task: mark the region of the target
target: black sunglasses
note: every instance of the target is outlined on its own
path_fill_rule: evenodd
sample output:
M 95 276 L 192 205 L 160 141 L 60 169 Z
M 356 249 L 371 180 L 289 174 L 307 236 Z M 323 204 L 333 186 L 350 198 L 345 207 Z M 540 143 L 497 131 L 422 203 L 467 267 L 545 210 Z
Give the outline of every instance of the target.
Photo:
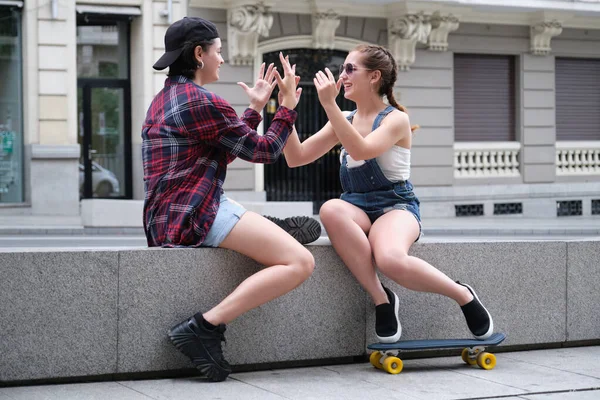
M 340 65 L 339 72 L 340 75 L 345 71 L 347 75 L 351 76 L 353 72 L 359 70 L 369 70 L 365 68 L 360 68 L 355 66 L 355 65 L 348 63 L 349 64 L 344 64 Z

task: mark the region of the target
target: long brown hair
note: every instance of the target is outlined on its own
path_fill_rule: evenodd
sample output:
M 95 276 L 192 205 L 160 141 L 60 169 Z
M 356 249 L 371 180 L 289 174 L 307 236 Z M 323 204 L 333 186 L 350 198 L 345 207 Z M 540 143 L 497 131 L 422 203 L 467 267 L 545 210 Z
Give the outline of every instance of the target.
M 397 79 L 397 64 L 391 53 L 385 48 L 381 46 L 362 44 L 357 46 L 354 50 L 364 55 L 362 61 L 365 68 L 369 70 L 379 70 L 381 73 L 381 83 L 377 92 L 381 96 L 385 95 L 390 105 L 407 114 L 407 109 L 403 106 L 397 103 L 393 93 L 393 89 Z M 412 125 L 410 131 L 414 131 L 420 127 L 417 125 Z

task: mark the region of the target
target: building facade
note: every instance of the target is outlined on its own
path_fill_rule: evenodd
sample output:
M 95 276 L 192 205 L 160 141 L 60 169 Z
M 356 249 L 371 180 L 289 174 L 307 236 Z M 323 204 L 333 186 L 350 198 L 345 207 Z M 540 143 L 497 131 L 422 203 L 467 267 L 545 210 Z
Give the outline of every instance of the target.
M 301 0 L 293 2 L 274 1 L 146 0 L 0 0 L 0 70 L 4 79 L 0 86 L 0 215 L 55 217 L 86 225 L 141 225 L 140 205 L 143 194 L 140 129 L 149 103 L 163 85 L 166 73 L 154 71 L 151 66 L 164 50 L 163 36 L 170 22 L 187 15 L 204 17 L 216 23 L 222 38 L 224 61 L 220 82 L 207 86 L 225 98 L 241 113 L 248 104 L 236 81 L 251 83 L 260 63 L 282 50 L 302 66 L 305 93 L 297 127 L 301 135 L 311 135 L 324 121 L 310 92 L 310 74 L 322 66 L 336 67 L 353 47 L 360 43 L 376 43 L 390 48 L 400 67 L 395 93 L 397 100 L 408 108 L 411 122 L 421 126 L 414 136 L 412 180 L 424 204 L 424 216 L 517 214 L 527 216 L 600 215 L 600 0 L 559 1 L 553 0 L 504 1 L 496 0 L 393 1 L 381 0 L 333 1 Z M 334 196 L 337 182 L 325 178 L 336 174 L 338 166 L 329 161 L 291 173 L 278 166 L 253 165 L 237 159 L 230 167 L 225 189 L 240 199 L 321 201 Z M 275 103 L 265 109 L 264 130 Z

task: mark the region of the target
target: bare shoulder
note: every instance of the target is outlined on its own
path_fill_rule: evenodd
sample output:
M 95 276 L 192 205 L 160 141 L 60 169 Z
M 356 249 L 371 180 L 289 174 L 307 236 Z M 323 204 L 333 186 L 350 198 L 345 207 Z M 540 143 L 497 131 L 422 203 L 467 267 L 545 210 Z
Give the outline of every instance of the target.
M 382 125 L 393 125 L 410 126 L 410 122 L 408 114 L 404 112 L 397 109 L 394 109 L 387 117 L 382 120 Z

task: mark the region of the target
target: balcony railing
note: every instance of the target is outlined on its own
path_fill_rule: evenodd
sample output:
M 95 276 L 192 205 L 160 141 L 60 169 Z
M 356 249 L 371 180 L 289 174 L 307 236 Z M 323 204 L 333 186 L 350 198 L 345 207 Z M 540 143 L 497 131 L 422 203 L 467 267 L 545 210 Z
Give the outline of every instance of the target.
M 454 165 L 454 174 L 455 178 L 493 178 L 516 177 L 520 176 L 519 165 L 519 155 L 521 146 L 519 142 L 456 142 L 454 145 L 454 152 L 455 156 Z
M 600 175 L 600 141 L 558 141 L 556 144 L 556 174 L 560 176 L 587 175 Z

